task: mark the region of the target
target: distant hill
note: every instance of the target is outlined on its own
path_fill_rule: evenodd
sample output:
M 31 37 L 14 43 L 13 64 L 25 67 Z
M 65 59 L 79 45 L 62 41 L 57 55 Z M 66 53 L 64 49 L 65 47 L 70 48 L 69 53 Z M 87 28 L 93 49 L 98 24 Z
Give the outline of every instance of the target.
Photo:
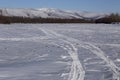
M 103 17 L 107 15 L 102 13 L 98 13 L 84 12 L 76 11 L 62 10 L 58 9 L 48 8 L 34 9 L 24 9 L 18 8 L 14 9 L 16 8 L 11 9 L 7 8 L 1 8 L 0 11 L 0 15 L 4 16 L 15 17 L 23 17 L 34 18 L 38 17 L 45 18 L 53 18 L 68 19 L 98 19 Z
M 109 14 L 99 13 L 95 13 L 89 12 L 83 11 L 85 12 L 77 11 L 64 10 L 49 8 L 33 9 L 27 9 L 15 8 L 11 9 L 7 8 L 1 8 L 0 11 L 0 23 L 6 23 L 4 24 L 9 23 L 109 23 L 107 24 L 112 23 L 120 23 L 120 14 L 116 13 Z

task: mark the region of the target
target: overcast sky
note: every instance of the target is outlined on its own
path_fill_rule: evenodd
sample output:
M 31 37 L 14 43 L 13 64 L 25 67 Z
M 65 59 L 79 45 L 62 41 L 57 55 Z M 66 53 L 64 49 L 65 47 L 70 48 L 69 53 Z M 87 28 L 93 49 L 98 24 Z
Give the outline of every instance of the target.
M 96 12 L 105 12 L 103 13 L 110 12 L 119 12 L 120 14 L 120 0 L 0 0 L 0 8 L 56 8 L 60 9 L 75 10 L 85 11 Z

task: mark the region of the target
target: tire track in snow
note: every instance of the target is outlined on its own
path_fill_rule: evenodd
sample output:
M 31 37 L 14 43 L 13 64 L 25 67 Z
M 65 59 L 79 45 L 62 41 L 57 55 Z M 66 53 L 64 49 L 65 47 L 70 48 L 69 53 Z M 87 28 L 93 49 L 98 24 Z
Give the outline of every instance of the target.
M 108 55 L 104 55 L 106 54 L 99 48 L 94 45 L 89 43 L 85 43 L 82 47 L 89 50 L 93 53 L 97 55 L 99 57 L 104 60 L 111 69 L 113 73 L 113 79 L 116 80 L 120 80 L 120 72 L 118 71 L 120 71 L 119 67 L 117 67 L 113 61 L 106 56 Z
M 106 56 L 106 55 L 101 49 L 94 45 L 90 43 L 86 42 L 80 42 L 79 40 L 65 36 L 57 33 L 53 31 L 47 30 L 49 33 L 47 34 L 51 33 L 50 34 L 52 33 L 54 38 L 56 35 L 57 37 L 63 39 L 61 40 L 67 41 L 68 44 L 68 42 L 73 45 L 74 45 L 74 48 L 76 43 L 78 47 L 82 47 L 89 50 L 94 54 L 98 56 L 100 58 L 105 61 L 108 66 L 109 66 L 112 71 L 113 75 L 113 79 L 116 80 L 120 80 L 120 72 L 118 71 L 120 71 L 119 67 L 117 67 L 113 61 Z M 73 69 L 73 64 L 71 67 L 71 71 L 70 75 L 71 73 L 70 78 L 71 76 L 73 71 L 72 67 Z M 78 53 L 77 56 L 78 58 Z M 73 56 L 72 54 L 71 57 Z M 85 70 L 84 73 L 85 75 Z M 80 79 L 81 80 L 84 78 Z M 72 79 L 75 80 L 77 79 Z
M 68 80 L 84 80 L 85 76 L 85 72 L 80 61 L 78 57 L 78 52 L 76 51 L 78 51 L 74 44 L 69 41 L 61 35 L 56 33 L 56 32 L 45 29 L 41 29 L 46 35 L 52 38 L 54 38 L 58 40 L 55 44 L 57 44 L 67 51 L 68 51 L 69 54 L 73 61 L 71 66 L 71 70 L 69 74 Z M 60 44 L 58 44 L 59 42 L 58 41 L 62 42 L 64 45 Z

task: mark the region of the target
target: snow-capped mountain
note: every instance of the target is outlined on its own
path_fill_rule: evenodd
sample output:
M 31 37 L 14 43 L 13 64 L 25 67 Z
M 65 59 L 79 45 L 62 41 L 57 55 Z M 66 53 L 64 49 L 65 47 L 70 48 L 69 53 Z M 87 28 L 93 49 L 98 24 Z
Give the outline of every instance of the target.
M 58 9 L 48 8 L 34 9 L 27 9 L 15 8 L 11 9 L 7 8 L 1 8 L 0 11 L 0 15 L 7 16 L 13 16 L 26 17 L 35 18 L 35 17 L 50 18 L 59 18 L 66 19 L 64 18 L 69 19 L 79 18 L 82 19 L 97 19 L 105 16 L 106 14 L 101 13 L 97 13 L 85 12 L 76 11 L 62 10 Z

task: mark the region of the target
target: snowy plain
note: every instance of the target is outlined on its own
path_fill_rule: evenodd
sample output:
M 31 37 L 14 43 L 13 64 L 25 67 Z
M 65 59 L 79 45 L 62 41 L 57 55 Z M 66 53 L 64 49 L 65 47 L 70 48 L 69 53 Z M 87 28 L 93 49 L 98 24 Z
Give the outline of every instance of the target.
M 0 24 L 0 80 L 120 80 L 120 25 L 114 24 L 60 24 L 14 24 L 6 25 Z

